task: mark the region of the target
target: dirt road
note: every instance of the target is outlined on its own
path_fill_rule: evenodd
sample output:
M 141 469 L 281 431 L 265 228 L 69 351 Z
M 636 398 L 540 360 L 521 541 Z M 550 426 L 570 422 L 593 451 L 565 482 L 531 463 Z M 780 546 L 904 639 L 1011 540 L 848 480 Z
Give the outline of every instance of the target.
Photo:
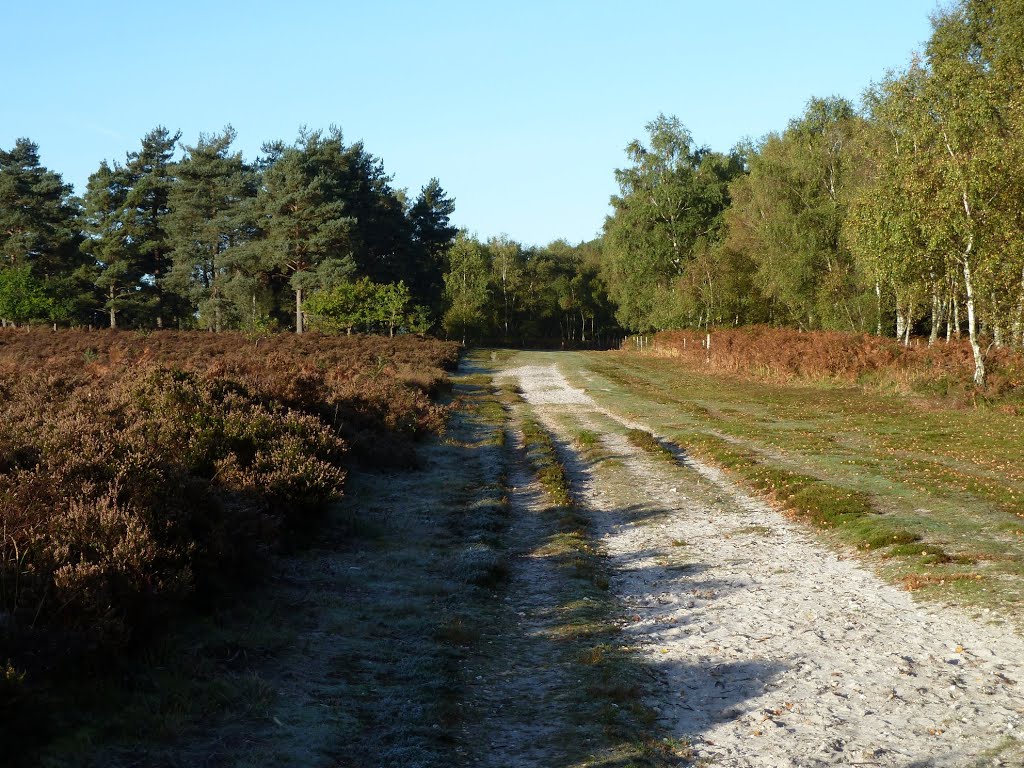
M 586 392 L 570 386 L 555 365 L 556 356 L 533 355 L 512 362 L 503 375 L 513 378 L 538 417 L 563 442 L 579 500 L 591 516 L 611 561 L 611 588 L 623 607 L 623 639 L 655 670 L 657 682 L 650 701 L 669 736 L 690 743 L 699 762 L 725 766 L 1024 766 L 1016 739 L 1024 725 L 1024 642 L 1010 630 L 978 623 L 953 610 L 918 604 L 905 592 L 884 583 L 855 560 L 830 551 L 781 514 L 737 490 L 720 472 L 691 461 L 671 463 L 634 447 L 625 437 L 626 428 L 647 428 L 601 408 Z M 582 429 L 598 434 L 607 459 L 586 464 L 572 451 L 573 435 Z

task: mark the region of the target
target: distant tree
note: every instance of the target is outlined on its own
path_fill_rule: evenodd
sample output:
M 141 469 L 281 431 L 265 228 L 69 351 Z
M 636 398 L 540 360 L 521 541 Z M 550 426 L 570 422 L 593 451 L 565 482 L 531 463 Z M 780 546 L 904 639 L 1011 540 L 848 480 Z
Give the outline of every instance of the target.
M 27 139 L 19 139 L 10 151 L 0 150 L 0 270 L 16 269 L 5 281 L 8 298 L 4 305 L 9 308 L 0 312 L 0 320 L 15 322 L 40 319 L 63 319 L 78 311 L 82 302 L 81 289 L 74 276 L 84 261 L 77 250 L 80 240 L 80 205 L 59 174 L 45 168 L 40 161 L 38 145 Z M 23 285 L 27 292 L 24 305 L 9 295 L 16 285 Z M 14 310 L 16 304 L 23 309 Z M 37 309 L 28 311 L 30 305 Z
M 749 173 L 736 181 L 732 193 L 737 205 L 728 217 L 730 229 L 739 228 L 761 292 L 772 303 L 775 322 L 792 323 L 808 328 L 826 327 L 859 330 L 860 309 L 852 305 L 860 294 L 852 257 L 841 234 L 858 160 L 856 153 L 858 133 L 864 124 L 850 103 L 841 98 L 811 99 L 802 117 L 793 120 L 782 134 L 769 134 L 749 157 Z
M 356 280 L 338 282 L 328 288 L 321 288 L 312 293 L 306 303 L 306 309 L 313 324 L 322 330 L 351 334 L 353 330 L 360 327 L 367 331 L 376 331 L 386 329 L 391 337 L 401 327 L 418 332 L 422 330 L 422 308 L 411 305 L 411 293 L 403 283 L 377 284 L 365 276 Z
M 677 118 L 660 115 L 646 126 L 649 136 L 648 145 L 634 140 L 626 149 L 631 165 L 615 172 L 621 193 L 612 198 L 613 213 L 605 222 L 605 273 L 610 294 L 618 306 L 617 316 L 620 323 L 637 331 L 659 327 L 656 304 L 662 304 L 675 293 L 679 279 L 686 273 L 695 249 L 720 238 L 722 213 L 728 205 L 728 181 L 743 170 L 739 158 L 719 155 L 694 145 L 691 135 Z
M 252 203 L 256 193 L 255 175 L 244 162 L 240 153 L 230 151 L 236 132 L 229 126 L 220 134 L 200 137 L 196 146 L 185 147 L 185 156 L 175 169 L 177 180 L 170 197 L 171 212 L 167 224 L 172 246 L 173 276 L 167 283 L 175 286 L 198 307 L 200 317 L 206 326 L 217 331 L 247 316 L 249 299 L 255 304 L 258 292 L 256 249 L 246 248 L 254 234 Z M 233 304 L 233 298 L 244 302 L 240 307 Z
M 173 158 L 181 132 L 172 132 L 162 126 L 158 126 L 144 136 L 139 151 L 128 153 L 124 169 L 126 177 L 124 225 L 131 240 L 144 276 L 141 286 L 142 293 L 148 298 L 149 314 L 147 320 L 159 328 L 189 311 L 189 306 L 175 295 L 166 293 L 164 284 L 172 266 L 170 237 L 167 229 L 171 191 L 176 182 Z
M 132 236 L 132 215 L 127 203 L 127 197 L 130 186 L 130 177 L 125 168 L 116 163 L 112 167 L 104 160 L 99 169 L 89 177 L 85 199 L 84 217 L 86 237 L 81 248 L 94 259 L 93 282 L 103 295 L 103 308 L 107 314 L 110 328 L 118 328 L 119 314 L 124 310 L 136 308 L 145 303 L 142 285 L 145 268 L 135 240 Z
M 461 338 L 464 344 L 471 335 L 479 335 L 484 331 L 486 322 L 485 309 L 488 304 L 488 286 L 491 269 L 486 248 L 477 240 L 464 232 L 460 232 L 449 252 L 449 270 L 444 277 L 445 285 L 444 296 L 446 308 L 443 319 L 443 325 L 448 335 Z
M 335 333 L 343 331 L 350 335 L 353 330 L 361 327 L 366 328 L 372 322 L 378 298 L 377 286 L 366 277 L 352 281 L 344 280 L 333 283 L 330 287 L 314 291 L 308 299 L 306 309 L 314 325 L 322 330 Z
M 375 299 L 381 324 L 388 328 L 388 335 L 393 337 L 397 327 L 405 323 L 408 317 L 412 298 L 408 288 L 403 282 L 379 285 Z
M 24 263 L 0 269 L 0 318 L 16 324 L 55 319 L 59 312 L 55 298 L 46 291 L 44 283 L 33 276 L 30 263 Z
M 407 218 L 404 196 L 391 187 L 392 178 L 385 171 L 381 160 L 367 151 L 361 141 L 343 148 L 336 171 L 338 199 L 344 201 L 347 214 L 352 218 L 349 236 L 351 255 L 359 272 L 380 283 L 417 280 L 420 268 L 417 252 L 413 246 L 411 221 Z
M 496 307 L 495 326 L 499 328 L 503 339 L 508 343 L 514 330 L 513 325 L 522 298 L 521 291 L 525 266 L 525 255 L 520 244 L 503 235 L 487 240 L 486 247 L 491 268 L 491 280 L 498 303 Z
M 110 327 L 118 327 L 120 314 L 127 313 L 140 323 L 150 322 L 161 328 L 170 314 L 180 315 L 188 309 L 164 292 L 164 281 L 169 270 L 171 247 L 166 230 L 170 191 L 172 186 L 171 159 L 180 133 L 171 134 L 166 128 L 158 127 L 143 137 L 139 151 L 128 153 L 125 164 L 102 162 L 98 170 L 90 176 L 85 197 L 85 241 L 82 249 L 96 261 L 92 279 L 103 296 L 103 307 L 108 315 Z
M 298 334 L 303 332 L 303 296 L 319 287 L 317 268 L 328 259 L 352 259 L 354 218 L 347 203 L 346 188 L 348 181 L 349 161 L 340 131 L 332 130 L 326 135 L 319 132 L 302 132 L 294 145 L 276 148 L 263 175 L 263 181 L 258 199 L 259 225 L 266 235 L 261 242 L 268 262 L 287 277 L 295 298 L 295 329 Z
M 459 230 L 450 224 L 450 217 L 455 211 L 454 201 L 442 188 L 438 180 L 434 178 L 423 187 L 408 212 L 416 254 L 416 273 L 410 276 L 410 289 L 414 297 L 419 301 L 439 307 L 444 284 L 443 277 L 447 264 L 447 255 Z

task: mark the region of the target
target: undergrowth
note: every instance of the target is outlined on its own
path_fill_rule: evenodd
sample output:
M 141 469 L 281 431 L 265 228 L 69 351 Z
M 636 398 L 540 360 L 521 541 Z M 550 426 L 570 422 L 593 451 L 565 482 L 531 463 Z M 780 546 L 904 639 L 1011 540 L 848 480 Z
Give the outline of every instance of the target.
M 414 437 L 442 429 L 447 411 L 431 399 L 447 385 L 444 369 L 457 361 L 458 345 L 407 338 L 249 337 L 238 334 L 11 331 L 0 332 L 0 659 L 8 668 L 0 682 L 0 711 L 15 707 L 0 723 L 0 734 L 15 734 L 27 751 L 46 736 L 47 718 L 22 718 L 33 708 L 18 702 L 46 700 L 52 687 L 81 673 L 99 674 L 117 654 L 142 647 L 184 612 L 212 606 L 235 587 L 261 579 L 270 553 L 303 541 L 318 524 L 322 509 L 342 495 L 346 475 L 354 465 L 414 465 Z
M 973 385 L 974 365 L 972 349 L 966 340 L 941 341 L 931 345 L 918 338 L 908 347 L 891 338 L 834 331 L 803 332 L 792 329 L 753 326 L 742 328 L 712 329 L 710 349 L 706 348 L 707 334 L 688 331 L 664 331 L 655 335 L 647 349 L 653 354 L 673 357 L 688 365 L 706 371 L 724 373 L 780 383 L 827 380 L 858 384 L 869 389 L 910 392 L 974 403 L 978 397 L 999 399 L 1019 412 L 1024 409 L 1024 355 L 1008 348 L 989 347 L 986 352 L 987 384 L 981 392 Z

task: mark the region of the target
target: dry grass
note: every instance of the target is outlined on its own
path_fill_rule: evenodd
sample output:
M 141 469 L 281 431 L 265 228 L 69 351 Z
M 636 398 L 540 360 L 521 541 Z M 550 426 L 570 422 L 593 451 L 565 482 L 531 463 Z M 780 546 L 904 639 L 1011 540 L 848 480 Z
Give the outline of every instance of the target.
M 971 348 L 966 341 L 940 342 L 931 346 L 917 338 L 909 348 L 890 338 L 838 332 L 801 332 L 789 329 L 755 326 L 735 329 L 718 329 L 711 332 L 710 350 L 706 348 L 706 335 L 690 331 L 664 331 L 653 336 L 650 353 L 676 358 L 688 365 L 716 373 L 725 373 L 778 383 L 806 380 L 825 380 L 860 384 L 866 387 L 972 400 L 979 394 L 973 387 L 974 364 Z M 1024 356 L 1007 348 L 990 347 L 986 352 L 987 386 L 981 394 L 988 397 L 1020 396 L 1024 391 Z

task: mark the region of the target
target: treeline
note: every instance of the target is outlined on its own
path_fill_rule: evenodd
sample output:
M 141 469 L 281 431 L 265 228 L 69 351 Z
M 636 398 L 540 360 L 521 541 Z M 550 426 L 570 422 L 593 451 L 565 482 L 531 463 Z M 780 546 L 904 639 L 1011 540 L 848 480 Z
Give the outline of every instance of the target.
M 572 246 L 561 239 L 543 247 L 526 247 L 506 237 L 492 238 L 484 242 L 463 232 L 459 234 L 448 254 L 448 270 L 444 277 L 443 305 L 443 328 L 447 337 L 465 342 L 482 340 L 515 345 L 539 344 L 567 346 L 599 346 L 611 343 L 621 333 L 602 273 L 602 252 L 600 240 Z
M 621 324 L 636 331 L 763 323 L 807 329 L 826 329 L 892 334 L 908 343 L 912 334 L 928 335 L 931 341 L 966 335 L 972 344 L 976 383 L 984 381 L 986 347 L 1024 346 L 1024 67 L 1024 4 L 1019 0 L 964 0 L 933 17 L 933 30 L 923 55 L 869 89 L 859 110 L 842 98 L 811 99 L 805 112 L 782 131 L 722 154 L 697 146 L 678 119 L 662 116 L 648 125 L 648 141 L 629 145 L 629 167 L 615 172 L 621 189 L 605 226 L 603 272 Z
M 393 186 L 380 161 L 358 143 L 346 145 L 340 131 L 302 132 L 293 144 L 269 143 L 253 163 L 232 149 L 235 131 L 201 136 L 195 145 L 181 145 L 179 134 L 160 127 L 147 134 L 123 163 L 102 162 L 79 199 L 57 173 L 40 165 L 38 147 L 28 139 L 19 140 L 11 151 L 0 151 L 0 324 L 23 324 L 258 331 L 314 327 L 328 333 L 377 332 L 433 332 L 468 341 L 580 345 L 608 343 L 618 328 L 600 269 L 600 243 L 572 246 L 561 240 L 544 247 L 527 247 L 504 236 L 483 242 L 450 226 L 455 203 L 434 178 L 412 200 Z
M 385 314 L 363 310 L 354 324 L 361 330 L 392 330 L 399 324 L 423 331 L 439 316 L 446 254 L 457 232 L 448 222 L 455 204 L 434 178 L 412 199 L 393 187 L 381 161 L 359 143 L 345 144 L 340 130 L 302 131 L 294 143 L 270 142 L 252 163 L 232 148 L 236 135 L 230 127 L 218 134 L 202 135 L 194 145 L 179 145 L 181 135 L 160 127 L 143 137 L 140 150 L 127 154 L 125 162 L 101 163 L 80 200 L 57 173 L 41 166 L 37 144 L 23 138 L 9 151 L 0 150 L 0 318 L 4 325 L 39 322 L 117 327 L 269 330 L 292 327 L 301 332 L 307 321 L 306 300 L 351 284 L 362 284 L 361 297 L 375 306 L 383 295 L 402 304 Z M 338 318 L 325 317 L 323 322 L 338 324 Z

